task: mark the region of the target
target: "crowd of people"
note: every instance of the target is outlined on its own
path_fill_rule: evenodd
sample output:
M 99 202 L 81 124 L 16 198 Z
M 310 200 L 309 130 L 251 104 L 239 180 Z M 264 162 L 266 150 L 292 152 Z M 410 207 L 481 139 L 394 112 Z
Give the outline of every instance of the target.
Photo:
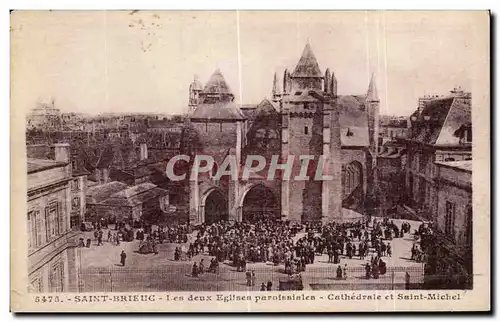
M 360 221 L 352 223 L 304 224 L 292 223 L 285 221 L 261 220 L 251 224 L 247 222 L 220 222 L 209 225 L 201 225 L 195 238 L 189 245 L 186 255 L 189 259 L 201 253 L 207 253 L 217 262 L 228 262 L 234 266 L 238 272 L 247 272 L 247 263 L 272 262 L 275 266 L 284 265 L 284 271 L 289 275 L 297 274 L 305 271 L 307 266 L 314 263 L 317 256 L 328 255 L 328 263 L 340 264 L 342 255 L 350 259 L 356 256 L 363 260 L 371 253 L 371 258 L 366 266 L 367 276 L 376 278 L 386 273 L 386 264 L 382 258 L 392 256 L 392 248 L 391 241 L 395 238 L 400 238 L 411 231 L 411 225 L 404 221 L 400 228 L 388 219 L 379 221 L 375 219 L 372 223 Z M 179 260 L 182 252 L 179 247 L 176 251 L 175 260 Z M 304 236 L 296 238 L 298 233 Z
M 334 223 L 308 223 L 302 224 L 270 219 L 253 222 L 229 222 L 223 221 L 210 224 L 202 224 L 194 228 L 186 225 L 158 226 L 144 225 L 134 231 L 122 225 L 116 224 L 116 232 L 108 231 L 108 242 L 119 245 L 120 239 L 125 240 L 135 239 L 139 241 L 139 254 L 158 254 L 158 244 L 167 243 L 183 244 L 175 247 L 173 257 L 174 261 L 190 260 L 197 255 L 202 254 L 211 256 L 210 263 L 207 269 L 203 260 L 193 263 L 191 275 L 197 277 L 206 273 L 219 273 L 219 264 L 225 262 L 236 268 L 236 272 L 246 272 L 248 286 L 255 286 L 255 273 L 247 270 L 247 263 L 271 263 L 275 266 L 283 265 L 285 273 L 289 276 L 296 275 L 306 271 L 307 266 L 318 260 L 318 256 L 328 255 L 328 263 L 339 265 L 335 273 L 336 279 L 347 279 L 347 265 L 342 258 L 358 258 L 363 261 L 368 257 L 365 267 L 367 279 L 376 278 L 385 274 L 387 270 L 386 263 L 383 258 L 393 256 L 392 242 L 394 238 L 401 238 L 412 231 L 409 222 L 404 222 L 398 227 L 391 219 L 385 218 L 381 220 Z M 411 259 L 420 262 L 425 261 L 424 254 L 431 240 L 432 232 L 427 225 L 421 224 L 415 232 L 416 239 L 411 249 Z M 93 233 L 98 245 L 102 245 L 103 232 L 100 228 Z M 90 238 L 86 243 L 81 238 L 79 247 L 90 247 Z M 268 289 L 269 283 L 263 283 L 261 289 Z

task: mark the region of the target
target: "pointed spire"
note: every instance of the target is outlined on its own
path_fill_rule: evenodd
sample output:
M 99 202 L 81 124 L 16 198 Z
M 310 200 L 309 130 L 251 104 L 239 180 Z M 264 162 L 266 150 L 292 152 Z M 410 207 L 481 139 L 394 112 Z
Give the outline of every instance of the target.
M 372 74 L 368 89 L 366 96 L 366 101 L 371 102 L 379 102 L 379 98 L 377 88 L 376 86 L 375 75 L 373 72 Z
M 272 90 L 272 94 L 275 95 L 279 92 L 278 88 L 278 84 L 277 75 L 278 74 L 274 73 L 273 86 Z
M 324 92 L 329 93 L 331 93 L 331 88 L 332 90 L 331 83 L 331 75 L 330 70 L 331 69 L 327 68 L 325 73 L 324 84 Z
M 225 80 L 219 68 L 217 68 L 208 81 L 203 90 L 203 92 L 208 93 L 228 94 L 232 94 L 231 90 Z
M 294 77 L 314 77 L 323 78 L 323 75 L 319 67 L 319 65 L 309 43 L 307 43 L 302 53 L 302 55 L 294 71 L 291 76 Z
M 285 68 L 283 79 L 283 93 L 285 94 L 290 93 L 290 75 L 287 68 L 286 70 Z
M 331 88 L 330 86 L 331 92 L 334 97 L 337 96 L 337 81 L 336 77 L 334 73 L 332 73 L 331 80 Z

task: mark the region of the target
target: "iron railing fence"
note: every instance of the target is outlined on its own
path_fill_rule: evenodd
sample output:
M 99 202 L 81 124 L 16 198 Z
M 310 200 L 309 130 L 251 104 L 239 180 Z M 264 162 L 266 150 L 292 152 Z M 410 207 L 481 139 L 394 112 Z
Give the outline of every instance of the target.
M 280 282 L 286 280 L 288 276 L 283 265 L 277 266 L 268 265 L 249 269 L 255 274 L 253 285 L 248 286 L 246 272 L 238 272 L 236 268 L 224 265 L 220 266 L 217 273 L 207 272 L 196 277 L 192 276 L 191 265 L 179 265 L 175 266 L 148 268 L 121 267 L 103 268 L 86 268 L 79 271 L 79 292 L 86 292 L 179 291 L 260 291 L 263 282 L 267 286 L 268 280 L 272 282 L 272 290 L 278 290 Z M 304 289 L 315 290 L 340 289 L 351 290 L 367 290 L 378 289 L 382 290 L 401 289 L 422 289 L 427 278 L 424 274 L 423 266 L 401 267 L 388 267 L 385 273 L 375 278 L 372 274 L 368 280 L 364 266 L 346 267 L 345 277 L 342 264 L 342 278 L 337 278 L 338 265 L 334 264 L 329 266 L 313 267 L 307 267 L 305 272 L 300 272 Z

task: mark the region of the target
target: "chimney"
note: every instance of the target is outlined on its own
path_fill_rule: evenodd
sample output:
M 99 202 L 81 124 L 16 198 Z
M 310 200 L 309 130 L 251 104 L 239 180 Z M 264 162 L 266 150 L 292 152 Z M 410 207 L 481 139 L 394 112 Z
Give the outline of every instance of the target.
M 109 178 L 109 168 L 106 168 L 102 169 L 102 179 L 103 183 L 108 183 L 110 181 Z
M 102 184 L 102 181 L 101 170 L 97 168 L 96 170 L 95 168 L 95 175 L 97 184 L 100 184 L 98 185 Z
M 55 145 L 54 143 L 55 153 L 55 159 L 56 161 L 69 163 L 70 161 L 70 144 L 68 143 L 56 143 Z
M 148 153 L 147 144 L 145 143 L 141 143 L 140 146 L 140 160 L 142 161 L 147 159 L 148 157 Z

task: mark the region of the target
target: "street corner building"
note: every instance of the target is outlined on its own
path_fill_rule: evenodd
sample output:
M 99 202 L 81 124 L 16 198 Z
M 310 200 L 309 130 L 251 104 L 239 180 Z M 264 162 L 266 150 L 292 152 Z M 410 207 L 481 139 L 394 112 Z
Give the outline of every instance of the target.
M 243 166 L 247 157 L 251 155 L 264 156 L 267 165 L 260 171 L 251 172 L 249 178 L 226 181 L 207 176 L 190 182 L 189 222 L 194 224 L 211 223 L 221 220 L 242 221 L 252 221 L 267 217 L 296 222 L 338 222 L 360 220 L 365 213 L 374 211 L 366 197 L 375 179 L 374 172 L 378 147 L 379 115 L 379 99 L 374 75 L 369 82 L 367 92 L 363 95 L 338 95 L 336 75 L 328 69 L 322 71 L 309 43 L 307 43 L 298 62 L 293 70 L 285 70 L 281 82 L 277 74 L 270 80 L 272 99 L 264 99 L 258 104 L 237 105 L 230 88 L 220 70 L 216 70 L 204 87 L 196 77 L 189 87 L 189 108 L 188 125 L 202 141 L 195 154 L 211 155 L 214 159 L 214 175 L 229 154 L 235 156 L 237 164 Z M 314 180 L 284 180 L 268 177 L 269 166 L 274 155 L 284 162 L 290 157 L 296 157 L 290 172 L 299 173 L 304 161 L 299 156 L 310 156 L 317 162 L 321 156 L 333 179 L 324 181 Z
M 28 262 L 29 292 L 73 292 L 78 290 L 78 254 L 76 250 L 78 234 L 72 231 L 70 225 L 72 207 L 77 214 L 80 210 L 80 205 L 73 207 L 72 202 L 73 191 L 72 186 L 73 181 L 78 182 L 79 178 L 73 178 L 66 144 L 55 145 L 55 160 L 39 159 L 27 159 L 27 165 L 28 189 L 27 194 L 28 202 L 27 207 L 28 245 L 29 249 Z

